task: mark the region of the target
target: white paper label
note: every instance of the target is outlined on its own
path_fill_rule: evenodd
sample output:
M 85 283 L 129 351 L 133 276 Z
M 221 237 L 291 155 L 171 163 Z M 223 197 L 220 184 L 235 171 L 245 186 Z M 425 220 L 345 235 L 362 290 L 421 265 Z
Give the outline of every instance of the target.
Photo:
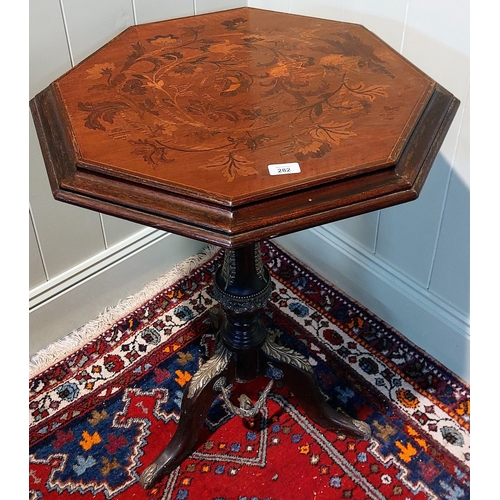
M 298 163 L 294 162 L 295 163 L 272 164 L 267 166 L 270 174 L 271 175 L 282 175 L 299 173 L 301 172 L 300 167 Z

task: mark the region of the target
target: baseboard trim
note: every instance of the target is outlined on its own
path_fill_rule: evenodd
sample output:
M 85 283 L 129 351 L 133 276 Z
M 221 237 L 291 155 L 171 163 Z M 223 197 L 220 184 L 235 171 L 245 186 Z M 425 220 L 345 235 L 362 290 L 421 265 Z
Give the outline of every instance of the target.
M 162 231 L 146 228 L 42 285 L 30 290 L 29 332 L 30 356 L 34 355 L 102 314 L 106 310 L 115 306 L 144 288 L 149 283 L 168 272 L 179 263 L 201 252 L 207 245 L 201 242 Z
M 152 245 L 167 237 L 169 233 L 149 228 L 146 228 L 112 246 L 93 257 L 86 260 L 29 291 L 29 311 L 31 312 L 45 305 L 50 301 L 55 300 L 63 294 L 116 265 Z
M 468 317 L 434 294 L 387 264 L 352 240 L 346 235 L 327 226 L 321 226 L 316 228 L 282 237 L 276 240 L 282 247 L 315 271 L 379 317 L 464 380 L 468 381 L 470 376 L 469 370 L 470 324 Z
M 331 246 L 335 246 L 337 250 L 342 252 L 360 266 L 406 296 L 411 300 L 418 303 L 432 314 L 438 316 L 440 320 L 449 324 L 451 328 L 456 329 L 457 333 L 469 340 L 470 332 L 470 322 L 468 317 L 428 289 L 422 287 L 407 276 L 387 264 L 359 246 L 343 233 L 333 231 L 326 226 L 312 229 Z
M 467 317 L 427 289 L 423 288 L 357 244 L 342 232 L 333 230 L 327 226 L 319 227 L 275 239 L 283 248 L 371 311 L 464 380 L 469 381 L 470 323 Z M 55 319 L 69 304 L 72 308 L 85 292 L 86 296 L 104 283 L 118 283 L 122 280 L 116 276 L 130 273 L 130 266 L 146 267 L 150 255 L 157 255 L 171 249 L 181 260 L 199 251 L 198 244 L 161 231 L 147 228 L 30 291 L 29 297 L 30 319 L 30 337 L 45 337 L 33 349 L 37 349 L 69 332 L 70 319 L 75 311 L 64 312 L 68 319 L 59 325 Z M 88 314 L 83 310 L 81 318 Z M 153 266 L 153 273 L 159 268 Z M 170 237 L 171 241 L 162 241 Z

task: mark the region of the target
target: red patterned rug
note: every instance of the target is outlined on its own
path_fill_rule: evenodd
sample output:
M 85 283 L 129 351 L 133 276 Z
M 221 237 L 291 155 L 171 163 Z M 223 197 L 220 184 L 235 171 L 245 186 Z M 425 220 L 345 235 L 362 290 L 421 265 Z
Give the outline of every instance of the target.
M 306 354 L 331 405 L 369 423 L 374 434 L 370 441 L 357 441 L 322 429 L 306 418 L 287 388 L 276 383 L 253 427 L 228 412 L 222 401 L 214 402 L 196 450 L 169 477 L 147 492 L 139 484 L 139 476 L 165 446 L 176 428 L 183 387 L 214 348 L 214 335 L 210 328 L 209 311 L 215 304 L 211 296 L 212 275 L 221 262 L 221 253 L 208 253 L 193 261 L 186 275 L 148 297 L 142 295 L 133 310 L 121 314 L 108 325 L 96 320 L 85 332 L 75 332 L 59 344 L 69 352 L 56 358 L 50 349 L 33 358 L 30 385 L 30 498 L 208 500 L 417 499 L 459 500 L 470 498 L 469 469 L 469 387 L 399 334 L 271 243 L 262 244 L 263 257 L 275 285 L 264 319 L 269 329 L 280 336 L 281 343 Z M 267 381 L 258 380 L 244 389 L 254 400 Z

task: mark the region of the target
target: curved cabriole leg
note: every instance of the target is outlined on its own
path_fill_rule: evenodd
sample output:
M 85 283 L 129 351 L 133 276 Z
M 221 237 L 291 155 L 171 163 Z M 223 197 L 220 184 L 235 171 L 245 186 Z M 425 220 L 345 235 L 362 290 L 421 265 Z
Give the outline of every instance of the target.
M 307 415 L 321 427 L 351 437 L 368 440 L 371 438 L 371 429 L 367 423 L 350 417 L 341 412 L 334 409 L 328 404 L 320 390 L 318 383 L 311 366 L 305 357 L 291 349 L 276 344 L 268 338 L 263 348 L 264 353 L 272 365 L 283 372 L 282 382 L 290 389 Z
M 209 410 L 215 400 L 220 393 L 220 385 L 227 384 L 230 371 L 231 355 L 220 343 L 214 355 L 203 365 L 186 386 L 181 405 L 179 424 L 170 442 L 156 460 L 144 470 L 140 478 L 140 483 L 146 490 L 151 488 L 174 470 L 192 451 L 203 427 Z
M 238 410 L 229 400 L 229 395 L 223 387 L 235 382 L 248 382 L 264 374 L 267 360 L 283 373 L 282 381 L 289 387 L 308 416 L 319 425 L 330 430 L 360 439 L 371 439 L 371 429 L 366 423 L 352 418 L 330 407 L 322 395 L 311 366 L 305 357 L 290 349 L 276 344 L 259 317 L 261 311 L 266 305 L 272 290 L 272 283 L 267 270 L 263 267 L 259 243 L 225 251 L 223 264 L 216 273 L 213 285 L 213 295 L 220 305 L 211 311 L 212 330 L 218 333 L 218 341 L 214 355 L 195 374 L 184 391 L 179 424 L 171 441 L 160 455 L 141 475 L 140 482 L 144 488 L 149 489 L 173 471 L 193 450 L 212 404 L 221 391 L 228 407 L 236 414 L 243 416 L 254 416 L 259 410 L 271 388 L 270 383 L 254 406 L 244 394 Z

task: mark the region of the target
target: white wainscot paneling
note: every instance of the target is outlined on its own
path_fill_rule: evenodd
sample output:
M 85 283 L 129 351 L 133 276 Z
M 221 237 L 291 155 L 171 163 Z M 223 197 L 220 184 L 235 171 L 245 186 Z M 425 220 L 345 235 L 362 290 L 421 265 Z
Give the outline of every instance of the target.
M 310 0 L 306 1 L 302 0 L 290 0 L 290 12 L 296 14 L 327 19 L 338 20 L 343 20 L 344 0 Z
M 104 249 L 101 226 L 98 214 L 59 203 L 53 199 L 33 121 L 30 115 L 29 120 L 29 189 L 31 216 L 34 244 L 30 246 L 30 262 L 36 261 L 40 258 L 48 279 L 72 267 L 82 260 Z M 30 85 L 30 97 L 34 96 L 71 67 L 71 62 L 62 12 L 59 0 L 46 0 L 42 2 L 30 2 L 30 71 L 29 75 Z M 40 273 L 33 269 L 33 278 Z
M 469 0 L 441 0 L 437 2 L 430 0 L 410 0 L 402 52 L 404 56 L 451 92 L 464 103 L 467 93 L 470 79 L 469 18 Z
M 194 15 L 195 11 L 194 6 L 194 0 L 133 0 L 135 5 L 136 21 L 139 24 L 169 19 L 184 17 Z
M 46 87 L 55 79 L 71 68 L 71 62 L 59 0 L 31 0 L 29 4 L 29 94 L 31 98 Z
M 454 174 L 458 176 L 469 191 L 470 189 L 470 117 L 470 89 L 469 89 L 465 100 L 461 103 L 461 107 L 459 113 L 463 116 L 457 116 L 456 120 L 460 125 L 459 139 L 453 163 L 453 168 Z
M 248 3 L 247 0 L 195 0 L 195 4 L 196 14 L 201 14 L 232 9 L 242 7 L 246 7 Z
M 470 181 L 469 177 L 470 153 L 470 101 L 468 96 L 463 106 L 459 139 L 448 190 L 441 228 L 437 244 L 436 255 L 430 282 L 430 290 L 437 294 L 457 308 L 467 317 L 470 313 Z
M 108 0 L 104 2 L 100 0 L 62 0 L 73 63 L 76 64 L 94 52 L 128 27 L 135 24 L 132 0 Z
M 417 28 L 423 33 L 447 46 L 456 48 L 455 50 L 465 55 L 469 55 L 470 47 L 470 0 L 440 0 L 437 2 L 434 0 L 409 0 L 408 19 L 408 25 Z
M 30 160 L 29 191 L 33 222 L 45 267 L 49 279 L 71 268 L 80 262 L 104 250 L 104 242 L 99 214 L 91 211 L 59 202 L 54 200 L 49 184 L 46 170 L 32 118 L 30 116 L 30 134 L 29 138 Z
M 35 233 L 30 215 L 29 226 L 29 283 L 30 289 L 42 284 L 46 281 L 46 277 Z
M 375 251 L 375 246 L 379 216 L 379 212 L 377 211 L 341 220 L 325 225 L 330 230 L 334 233 L 339 232 L 346 234 L 354 241 L 355 241 L 361 245 L 368 251 L 372 253 Z
M 82 261 L 75 267 L 30 291 L 30 356 L 92 320 L 107 308 L 116 306 L 119 302 L 138 292 L 146 285 L 161 275 L 168 272 L 178 263 L 200 252 L 206 244 L 148 228 L 89 259 Z
M 101 217 L 104 237 L 105 239 L 105 244 L 106 248 L 118 243 L 122 240 L 146 228 L 145 226 L 116 217 L 107 215 L 102 215 Z
M 430 283 L 430 290 L 447 301 L 462 312 L 464 316 L 468 317 L 470 310 L 470 213 L 469 189 L 458 176 L 453 173 L 451 180 L 444 213 L 443 220 L 437 246 L 436 256 Z
M 397 51 L 401 50 L 402 40 L 405 24 L 407 7 L 408 1 L 396 0 L 387 0 L 383 2 L 372 2 L 364 0 L 350 0 L 344 4 L 344 9 L 343 20 L 349 22 L 360 24 L 373 32 Z
M 417 200 L 394 207 L 385 209 L 380 212 L 380 220 L 376 251 L 377 256 L 411 278 L 425 288 L 427 287 L 441 221 L 443 202 L 450 173 L 450 166 L 440 153 L 433 166 L 421 193 Z
M 249 0 L 247 6 L 260 9 L 269 10 L 280 12 L 289 12 L 290 8 L 290 0 Z

